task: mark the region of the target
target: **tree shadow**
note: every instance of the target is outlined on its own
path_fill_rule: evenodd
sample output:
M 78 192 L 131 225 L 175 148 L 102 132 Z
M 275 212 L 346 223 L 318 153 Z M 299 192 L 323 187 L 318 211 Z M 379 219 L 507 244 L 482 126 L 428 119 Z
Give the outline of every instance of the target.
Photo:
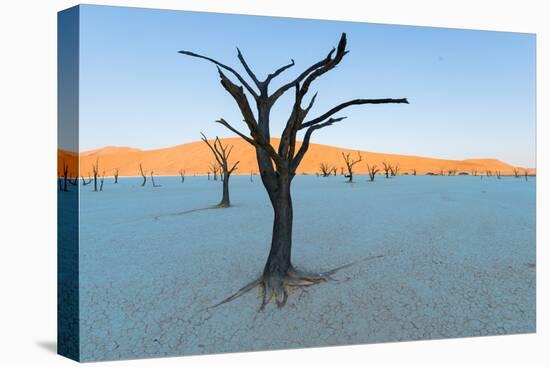
M 38 341 L 37 340 L 36 345 L 49 352 L 55 354 L 57 354 L 57 342 L 55 341 Z

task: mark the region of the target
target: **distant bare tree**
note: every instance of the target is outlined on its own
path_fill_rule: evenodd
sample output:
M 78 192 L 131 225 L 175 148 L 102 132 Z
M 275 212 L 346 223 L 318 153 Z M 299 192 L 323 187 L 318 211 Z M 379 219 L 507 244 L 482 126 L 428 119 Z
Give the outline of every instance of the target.
M 68 192 L 69 191 L 67 185 L 69 177 L 68 176 L 69 167 L 63 158 L 63 182 L 61 185 L 61 180 L 59 181 L 60 183 L 60 190 L 66 192 Z
M 390 168 L 389 166 L 391 176 L 397 176 L 400 170 L 400 167 L 398 163 L 397 162 L 394 166 L 390 165 Z
M 496 169 L 495 174 L 497 178 L 497 179 L 501 179 L 501 171 L 497 170 Z
M 524 171 L 524 175 L 525 181 L 528 181 L 528 171 L 526 168 Z
M 439 176 L 444 176 L 445 174 L 444 168 L 440 168 L 439 171 Z
M 185 170 L 181 169 L 180 168 L 179 172 L 181 179 L 181 183 L 184 183 L 185 179 Z
M 487 169 L 485 171 L 487 177 L 492 176 L 492 171 Z
M 375 165 L 370 166 L 367 162 L 367 168 L 369 176 L 371 182 L 374 181 L 375 177 L 375 175 L 379 172 L 379 168 Z
M 114 169 L 114 175 L 113 173 L 115 181 L 113 182 L 116 184 L 118 183 L 119 171 L 119 169 L 117 168 Z
M 213 162 L 209 164 L 210 169 L 213 174 L 213 180 L 216 181 L 217 181 L 218 171 L 219 167 L 217 162 Z
M 102 175 L 100 177 L 100 186 L 99 191 L 102 191 L 103 189 L 104 179 L 105 175 L 105 171 L 103 171 Z
M 519 169 L 515 167 L 513 169 L 513 173 L 515 178 L 519 178 Z
M 98 186 L 97 184 L 99 172 L 99 166 L 98 159 L 95 160 L 97 161 L 93 164 L 92 169 L 93 175 L 94 189 L 93 191 L 97 192 L 98 190 Z
M 412 171 L 412 175 L 415 176 L 417 175 L 417 171 L 416 168 L 412 168 L 411 171 Z
M 142 183 L 142 187 L 146 186 L 145 185 L 147 180 L 146 173 L 143 168 L 141 162 L 140 165 L 139 163 L 140 173 L 143 179 Z
M 348 173 L 347 175 L 344 175 L 344 177 L 348 178 L 347 183 L 352 183 L 353 181 L 353 166 L 361 161 L 362 159 L 360 152 L 358 150 L 357 155 L 358 153 L 358 158 L 354 160 L 354 159 L 350 157 L 350 152 L 346 153 L 342 152 L 342 156 L 346 165 Z
M 326 177 L 330 176 L 335 168 L 333 167 L 329 167 L 328 163 L 321 163 L 320 165 L 321 175 L 322 177 Z
M 92 179 L 90 173 L 88 173 L 88 176 L 89 178 L 87 182 L 83 175 L 82 177 L 81 175 L 82 185 L 85 186 L 91 183 L 92 181 Z
M 383 168 L 383 170 L 386 178 L 389 178 L 389 176 L 392 170 L 391 164 L 388 162 L 384 161 L 382 162 Z
M 337 176 L 337 168 L 335 167 L 333 167 L 333 175 L 336 176 Z
M 452 176 L 456 175 L 457 171 L 457 169 L 455 168 L 451 168 L 453 169 L 449 169 L 447 170 L 448 176 Z
M 253 172 L 251 169 L 250 176 L 250 182 L 253 182 Z
M 154 171 L 152 170 L 151 169 L 150 174 L 151 180 L 153 187 L 161 187 L 161 185 L 156 184 L 154 178 Z
M 471 172 L 471 173 L 473 176 L 477 176 L 478 172 L 476 169 L 472 169 Z
M 344 175 L 343 167 L 340 167 L 340 175 Z
M 217 206 L 221 208 L 225 208 L 230 206 L 229 184 L 229 180 L 231 175 L 239 165 L 240 161 L 236 161 L 230 168 L 228 162 L 233 146 L 223 145 L 219 138 L 216 136 L 213 143 L 209 142 L 206 136 L 201 132 L 203 142 L 209 147 L 217 162 L 223 182 L 223 188 L 222 199 Z

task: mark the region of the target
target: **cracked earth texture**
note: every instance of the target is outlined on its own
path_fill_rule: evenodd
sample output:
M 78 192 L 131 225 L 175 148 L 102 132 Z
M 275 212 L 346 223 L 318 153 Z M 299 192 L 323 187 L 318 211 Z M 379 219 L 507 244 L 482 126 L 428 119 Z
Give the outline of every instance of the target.
M 361 262 L 337 272 L 335 281 L 292 291 L 285 307 L 279 309 L 272 303 L 259 313 L 260 291 L 256 289 L 234 301 L 214 309 L 206 309 L 228 296 L 260 274 L 267 256 L 272 224 L 272 209 L 258 177 L 233 176 L 230 183 L 233 207 L 175 215 L 171 214 L 217 204 L 221 195 L 221 183 L 201 177 L 188 177 L 183 185 L 178 177 L 160 177 L 155 181 L 163 187 L 141 187 L 139 178 L 121 178 L 116 186 L 107 178 L 103 192 L 91 192 L 89 186 L 81 187 L 80 250 L 80 323 L 81 359 L 88 361 L 275 349 L 535 332 L 535 182 L 509 178 L 402 176 L 390 179 L 379 177 L 371 184 L 364 175 L 355 177 L 356 184 L 345 184 L 343 177 L 296 176 L 293 189 L 294 217 L 293 263 L 300 269 L 322 271 L 366 257 L 380 255 L 384 257 Z

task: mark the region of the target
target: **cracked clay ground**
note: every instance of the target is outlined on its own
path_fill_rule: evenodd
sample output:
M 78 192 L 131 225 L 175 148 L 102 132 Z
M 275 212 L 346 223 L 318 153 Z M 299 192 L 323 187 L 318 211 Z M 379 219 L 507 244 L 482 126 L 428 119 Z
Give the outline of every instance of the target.
M 446 177 L 399 177 L 387 180 L 380 176 L 371 184 L 362 176 L 356 177 L 357 183 L 345 184 L 342 177 L 319 178 L 312 176 L 296 176 L 293 189 L 295 211 L 293 261 L 297 268 L 321 271 L 371 256 L 383 257 L 362 261 L 337 273 L 335 281 L 293 291 L 286 306 L 280 309 L 271 304 L 259 313 L 260 291 L 256 289 L 232 302 L 210 310 L 204 309 L 220 301 L 259 275 L 266 259 L 271 230 L 272 211 L 258 177 L 251 183 L 248 176 L 234 176 L 230 182 L 233 208 L 192 212 L 184 215 L 162 216 L 215 204 L 220 198 L 221 184 L 202 177 L 188 177 L 183 185 L 175 178 L 157 178 L 161 188 L 141 187 L 138 179 L 121 179 L 116 186 L 107 181 L 103 192 L 95 193 L 81 186 L 80 277 L 81 356 L 83 360 L 101 360 L 303 347 L 535 332 L 535 182 L 512 178 Z

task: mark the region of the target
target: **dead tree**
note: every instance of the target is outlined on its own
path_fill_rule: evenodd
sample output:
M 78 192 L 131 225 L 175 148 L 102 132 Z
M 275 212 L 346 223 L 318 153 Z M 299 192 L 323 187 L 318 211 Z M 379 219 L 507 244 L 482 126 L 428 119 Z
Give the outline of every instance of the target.
M 321 163 L 320 166 L 321 176 L 323 177 L 327 177 L 331 175 L 334 168 L 329 166 L 327 163 Z
M 375 175 L 379 172 L 379 168 L 375 165 L 371 166 L 368 164 L 367 163 L 367 168 L 369 176 L 371 182 L 374 181 L 375 177 Z
M 415 176 L 417 175 L 417 171 L 416 168 L 414 168 L 410 171 L 412 171 L 412 175 Z
M 146 173 L 143 168 L 141 162 L 139 165 L 140 170 L 140 174 L 141 174 L 143 180 L 141 185 L 143 188 L 146 184 L 147 179 L 146 174 Z
M 216 181 L 217 181 L 218 171 L 219 168 L 217 162 L 211 162 L 209 166 L 211 171 L 213 174 L 213 180 Z
M 217 207 L 225 208 L 230 206 L 229 183 L 229 179 L 231 175 L 237 168 L 240 162 L 236 161 L 230 168 L 229 159 L 233 146 L 224 146 L 218 137 L 216 136 L 213 143 L 209 142 L 206 136 L 201 132 L 203 142 L 209 147 L 216 160 L 218 166 L 222 177 L 223 185 L 222 198 Z
M 492 171 L 490 170 L 486 170 L 485 172 L 487 177 L 493 176 L 492 175 Z
M 119 169 L 117 168 L 115 168 L 114 172 L 113 176 L 114 174 L 114 179 L 115 179 L 114 183 L 116 184 L 118 183 Z
M 91 179 L 90 174 L 88 174 L 89 178 L 87 182 L 83 175 L 82 177 L 81 175 L 82 185 L 85 186 L 91 183 L 92 181 L 92 177 Z
M 293 211 L 291 196 L 291 183 L 302 160 L 308 151 L 311 137 L 315 131 L 342 121 L 345 117 L 332 117 L 349 106 L 369 104 L 408 103 L 407 99 L 355 99 L 339 104 L 311 120 L 307 117 L 315 101 L 315 94 L 304 109 L 302 104 L 313 82 L 319 77 L 333 69 L 340 63 L 346 54 L 346 36 L 343 32 L 337 48 L 332 49 L 327 56 L 306 69 L 288 83 L 284 83 L 269 94 L 270 82 L 295 64 L 293 60 L 267 76 L 265 80 L 258 79 L 245 60 L 241 52 L 237 48 L 237 56 L 249 77 L 257 88 L 255 89 L 234 69 L 212 58 L 187 51 L 179 51 L 181 54 L 207 60 L 217 66 L 221 84 L 236 102 L 250 134 L 244 133 L 222 118 L 217 121 L 250 144 L 255 148 L 261 179 L 274 210 L 274 220 L 270 252 L 261 277 L 244 287 L 236 293 L 218 304 L 226 303 L 246 293 L 259 285 L 263 290 L 262 309 L 273 297 L 279 306 L 283 306 L 287 299 L 287 286 L 307 286 L 326 280 L 336 270 L 327 273 L 313 274 L 298 271 L 291 262 Z M 282 133 L 278 147 L 271 145 L 270 116 L 272 108 L 282 95 L 293 89 L 293 105 Z M 297 147 L 297 133 L 305 130 L 301 144 Z M 225 75 L 225 71 L 233 75 L 241 85 L 237 84 Z M 250 96 L 253 100 L 253 105 L 248 104 Z M 252 109 L 252 105 L 258 109 L 255 114 Z
M 457 170 L 453 168 L 454 169 L 449 169 L 447 170 L 448 176 L 452 176 L 456 175 Z
M 337 176 L 337 168 L 335 167 L 334 166 L 332 172 L 333 170 L 333 175 L 336 176 Z
M 386 178 L 389 178 L 390 173 L 392 169 L 391 164 L 385 161 L 383 163 L 382 161 L 383 169 L 384 173 Z
M 181 169 L 180 168 L 179 172 L 181 179 L 181 183 L 184 183 L 185 179 L 185 170 Z
M 519 178 L 519 169 L 514 167 L 513 169 L 513 173 L 515 178 Z
M 444 176 L 445 175 L 444 172 L 444 168 L 440 168 L 439 173 L 440 176 Z
M 102 191 L 103 189 L 104 179 L 105 175 L 105 171 L 104 170 L 100 178 L 100 186 L 99 191 Z
M 497 178 L 497 179 L 501 179 L 501 171 L 497 170 L 496 169 L 495 174 Z
M 94 185 L 94 189 L 93 191 L 97 192 L 98 190 L 98 182 L 99 168 L 98 159 L 96 159 L 96 161 L 92 166 L 93 179 Z
M 154 178 L 154 171 L 152 170 L 151 169 L 150 174 L 152 185 L 154 187 L 161 187 L 161 185 L 156 184 Z
M 346 153 L 342 152 L 342 156 L 346 165 L 347 170 L 348 174 L 343 176 L 349 180 L 345 181 L 348 183 L 352 183 L 353 181 L 353 166 L 358 163 L 361 162 L 362 158 L 360 153 L 358 150 L 357 155 L 358 153 L 358 158 L 354 160 L 354 159 L 350 157 L 350 152 Z
M 253 172 L 251 169 L 250 176 L 250 182 L 253 182 Z
M 471 172 L 471 173 L 473 176 L 477 176 L 478 172 L 476 169 L 472 169 Z
M 61 186 L 61 181 L 59 181 L 60 183 L 60 191 L 68 192 L 69 191 L 67 186 L 68 180 L 68 173 L 69 167 L 67 163 L 63 159 L 63 182 Z
M 528 181 L 528 171 L 526 168 L 524 171 L 524 175 L 525 181 Z
M 394 166 L 390 165 L 390 168 L 389 166 L 391 176 L 397 176 L 399 172 L 400 168 L 398 163 L 397 162 Z

